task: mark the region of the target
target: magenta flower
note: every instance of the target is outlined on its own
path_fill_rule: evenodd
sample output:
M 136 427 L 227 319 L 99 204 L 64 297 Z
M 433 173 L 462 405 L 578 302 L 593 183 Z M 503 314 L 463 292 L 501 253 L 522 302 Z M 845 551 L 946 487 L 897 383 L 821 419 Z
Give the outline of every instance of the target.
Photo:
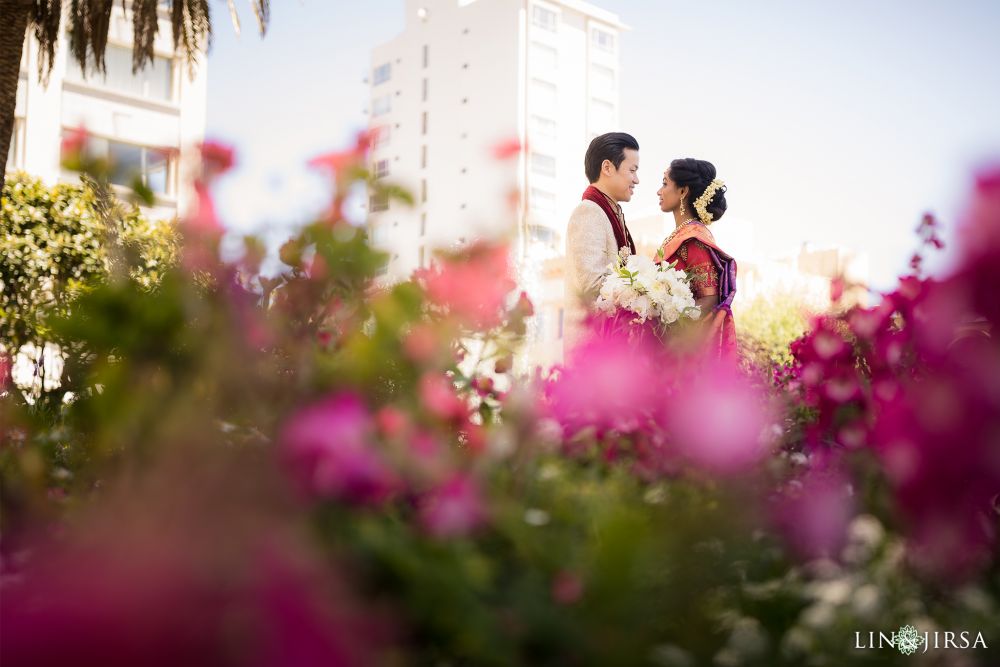
M 582 598 L 584 590 L 584 585 L 582 579 L 576 574 L 570 571 L 562 570 L 557 573 L 553 579 L 551 587 L 551 594 L 554 601 L 561 605 L 571 605 L 576 603 Z
M 854 508 L 849 480 L 836 469 L 814 468 L 783 491 L 776 501 L 773 517 L 793 549 L 801 556 L 807 558 L 828 557 L 836 559 L 845 543 L 848 525 L 853 514 Z
M 63 161 L 79 161 L 86 149 L 90 135 L 85 126 L 81 125 L 65 133 L 61 141 L 61 153 Z
M 202 158 L 203 172 L 203 179 L 207 182 L 211 182 L 215 177 L 227 172 L 235 165 L 235 151 L 231 146 L 215 141 L 206 141 L 197 145 Z
M 418 272 L 417 277 L 423 284 L 431 302 L 451 314 L 463 325 L 476 329 L 490 329 L 500 324 L 503 319 L 507 297 L 515 287 L 509 257 L 509 248 L 505 245 L 480 241 L 461 253 L 443 257 L 428 269 Z
M 592 336 L 572 350 L 566 365 L 555 374 L 546 387 L 547 407 L 550 415 L 558 421 L 570 435 L 584 428 L 594 427 L 602 431 L 611 430 L 630 432 L 644 428 L 655 419 L 670 395 L 671 389 L 669 382 L 673 372 L 668 362 L 647 344 L 634 344 L 624 335 Z
M 526 149 L 518 138 L 514 137 L 501 141 L 494 145 L 492 151 L 493 157 L 497 160 L 506 160 L 517 156 L 522 150 Z
M 488 516 L 487 507 L 475 479 L 465 473 L 458 473 L 430 492 L 423 500 L 420 510 L 421 522 L 427 532 L 433 536 L 441 538 L 458 537 L 467 535 L 484 523 Z
M 382 624 L 360 613 L 357 603 L 305 552 L 276 538 L 275 526 L 265 528 L 272 544 L 267 548 L 238 536 L 232 525 L 216 525 L 217 517 L 204 521 L 214 508 L 201 508 L 206 511 L 182 518 L 176 515 L 163 526 L 138 532 L 126 526 L 97 526 L 98 534 L 66 543 L 34 545 L 32 563 L 15 580 L 5 582 L 0 617 L 4 640 L 0 644 L 0 660 L 7 667 L 60 667 L 71 664 L 110 667 L 240 666 L 251 667 L 304 667 L 318 664 L 347 666 L 376 664 L 375 646 L 386 639 Z M 151 515 L 144 518 L 152 526 L 164 517 Z
M 443 420 L 450 421 L 463 419 L 468 414 L 468 407 L 457 394 L 451 380 L 442 374 L 431 371 L 426 373 L 421 377 L 418 389 L 421 402 L 426 409 L 433 415 Z
M 714 364 L 700 367 L 692 377 L 687 378 L 667 404 L 664 426 L 677 450 L 694 464 L 711 472 L 726 474 L 740 473 L 753 466 L 770 452 L 763 436 L 766 427 L 774 420 L 771 407 L 763 394 L 732 365 Z
M 313 404 L 293 415 L 284 428 L 281 437 L 283 456 L 307 493 L 315 496 L 332 498 L 360 504 L 371 504 L 383 502 L 397 490 L 399 483 L 397 475 L 385 462 L 374 445 L 374 422 L 359 396 L 343 392 Z

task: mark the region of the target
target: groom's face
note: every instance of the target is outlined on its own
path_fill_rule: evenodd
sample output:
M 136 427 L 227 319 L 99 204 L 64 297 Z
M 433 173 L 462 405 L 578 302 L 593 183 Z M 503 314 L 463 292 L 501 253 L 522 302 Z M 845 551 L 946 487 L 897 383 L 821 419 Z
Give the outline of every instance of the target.
M 624 159 L 616 170 L 611 160 L 605 161 L 603 173 L 606 183 L 607 193 L 616 200 L 620 202 L 627 202 L 631 200 L 635 187 L 639 182 L 637 174 L 639 163 L 639 154 L 637 150 L 625 148 L 624 153 Z

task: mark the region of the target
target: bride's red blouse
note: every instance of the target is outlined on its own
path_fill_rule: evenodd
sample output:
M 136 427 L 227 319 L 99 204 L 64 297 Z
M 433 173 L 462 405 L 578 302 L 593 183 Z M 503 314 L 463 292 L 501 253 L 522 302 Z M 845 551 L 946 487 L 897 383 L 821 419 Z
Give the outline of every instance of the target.
M 735 327 L 731 307 L 736 290 L 736 261 L 716 245 L 714 237 L 706 225 L 699 223 L 692 223 L 677 229 L 663 244 L 659 261 L 676 262 L 675 268 L 689 272 L 691 276 L 691 288 L 695 299 L 716 295 L 717 305 L 709 310 L 703 310 L 702 322 L 707 326 L 705 343 L 715 357 L 735 357 L 737 350 Z
M 683 242 L 673 257 L 667 258 L 668 262 L 677 260 L 676 269 L 689 271 L 692 277 L 690 285 L 695 298 L 718 295 L 719 291 L 719 272 L 712 263 L 708 247 L 698 239 L 692 238 Z

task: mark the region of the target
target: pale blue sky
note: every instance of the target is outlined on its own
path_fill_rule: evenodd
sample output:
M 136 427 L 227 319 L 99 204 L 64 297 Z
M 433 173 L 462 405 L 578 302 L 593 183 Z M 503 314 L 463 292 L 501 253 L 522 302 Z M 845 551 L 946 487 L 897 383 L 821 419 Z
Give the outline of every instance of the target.
M 672 157 L 693 156 L 713 161 L 729 187 L 730 212 L 718 226 L 753 221 L 757 247 L 791 252 L 803 242 L 838 243 L 869 252 L 874 285 L 885 288 L 905 266 L 915 241 L 912 231 L 925 209 L 940 213 L 949 228 L 956 221 L 974 167 L 1000 154 L 1000 2 L 959 0 L 949 4 L 927 0 L 804 2 L 797 0 L 598 0 L 595 4 L 616 12 L 632 29 L 621 38 L 621 128 L 636 135 L 641 145 L 640 183 L 631 211 L 637 214 L 655 208 L 655 191 L 663 169 Z M 307 158 L 345 143 L 364 123 L 369 88 L 362 81 L 369 67 L 371 47 L 393 37 L 403 25 L 403 0 L 374 0 L 353 4 L 316 0 L 273 2 L 271 31 L 263 41 L 247 30 L 238 40 L 219 10 L 214 47 L 209 59 L 208 135 L 237 145 L 241 166 L 219 186 L 220 210 L 234 229 L 270 229 L 281 235 L 288 224 L 307 220 L 326 200 L 322 181 L 303 167 Z

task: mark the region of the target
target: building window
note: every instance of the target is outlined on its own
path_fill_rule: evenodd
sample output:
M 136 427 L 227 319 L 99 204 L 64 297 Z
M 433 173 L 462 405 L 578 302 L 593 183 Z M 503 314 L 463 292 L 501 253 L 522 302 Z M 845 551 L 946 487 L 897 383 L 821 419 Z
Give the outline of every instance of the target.
M 539 175 L 548 176 L 555 176 L 556 168 L 556 161 L 554 157 L 536 152 L 532 152 L 531 156 L 532 172 Z
M 74 61 L 68 64 L 65 77 L 67 81 L 101 86 L 111 90 L 133 96 L 168 102 L 173 101 L 174 62 L 172 58 L 157 56 L 145 68 L 134 74 L 132 70 L 132 49 L 108 43 L 105 53 L 105 73 L 97 72 L 92 54 L 89 50 L 86 72 Z
M 530 100 L 532 104 L 547 108 L 555 108 L 557 99 L 557 89 L 555 84 L 537 79 L 532 79 L 531 83 Z
M 556 121 L 536 115 L 531 116 L 531 134 L 535 137 L 555 138 L 556 134 Z
M 421 183 L 421 202 L 426 204 L 427 198 L 427 180 L 422 178 Z
M 543 71 L 550 71 L 554 72 L 558 66 L 558 51 L 554 48 L 534 41 L 531 46 L 530 57 L 533 65 Z
M 423 68 L 427 68 L 429 65 L 429 45 L 423 45 L 423 51 L 422 62 Z
M 613 53 L 615 48 L 615 37 L 613 34 L 600 29 L 594 29 L 592 32 L 592 42 L 594 47 L 602 51 Z
M 87 143 L 87 150 L 90 157 L 106 159 L 110 166 L 109 182 L 116 185 L 131 187 L 138 179 L 155 194 L 162 195 L 171 194 L 173 187 L 170 177 L 171 161 L 168 152 L 162 149 L 143 146 L 91 136 Z M 76 131 L 71 129 L 65 129 L 64 133 Z
M 378 85 L 391 79 L 391 63 L 384 63 L 374 69 L 373 76 L 373 85 Z
M 384 95 L 373 100 L 372 115 L 376 117 L 383 115 L 391 111 L 391 97 L 388 95 Z
M 591 99 L 589 124 L 591 129 L 600 132 L 612 131 L 615 124 L 615 109 L 614 105 L 603 100 Z
M 425 236 L 426 232 L 426 227 L 427 217 L 426 213 L 420 213 L 420 235 L 421 237 Z
M 591 64 L 591 79 L 592 89 L 596 91 L 607 92 L 613 92 L 615 88 L 616 77 L 613 69 L 599 64 Z
M 541 341 L 546 341 L 546 319 L 544 310 L 540 310 L 535 314 L 536 332 L 536 340 Z
M 390 163 L 388 159 L 384 159 L 382 160 L 378 160 L 375 165 L 374 176 L 378 179 L 383 178 L 389 175 Z
M 422 121 L 421 126 L 422 130 L 422 134 L 426 135 L 428 131 L 428 112 L 424 111 L 422 114 Z
M 555 247 L 559 241 L 559 233 L 549 227 L 542 225 L 527 225 L 529 241 L 534 244 L 540 244 Z
M 371 213 L 384 211 L 389 209 L 389 198 L 387 193 L 374 193 L 370 195 L 369 204 L 369 210 Z
M 547 31 L 556 32 L 558 23 L 558 16 L 556 12 L 535 4 L 532 8 L 532 24 Z
M 422 82 L 422 101 L 427 103 L 429 92 L 429 79 L 425 77 Z
M 428 150 L 427 145 L 422 145 L 421 150 L 421 168 L 427 168 L 427 162 Z
M 531 188 L 530 193 L 530 207 L 533 213 L 541 217 L 548 218 L 555 215 L 556 207 L 556 197 L 553 193 L 537 188 Z

